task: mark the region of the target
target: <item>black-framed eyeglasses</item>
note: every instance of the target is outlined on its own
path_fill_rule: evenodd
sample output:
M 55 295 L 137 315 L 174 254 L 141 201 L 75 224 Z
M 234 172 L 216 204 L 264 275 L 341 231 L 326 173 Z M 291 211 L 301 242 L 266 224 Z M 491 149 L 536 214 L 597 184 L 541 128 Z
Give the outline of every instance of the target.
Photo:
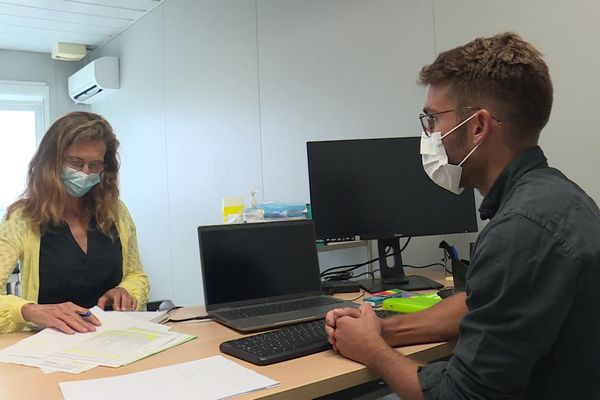
M 452 112 L 457 110 L 452 108 L 451 110 L 447 110 L 434 113 L 427 113 L 427 112 L 419 114 L 419 117 L 423 130 L 429 138 L 433 132 L 438 121 L 438 116 L 443 114 Z M 471 110 L 478 111 L 482 109 L 481 107 L 472 107 L 466 106 L 465 109 Z M 494 119 L 500 126 L 503 123 L 498 119 L 492 115 L 492 119 Z
M 65 157 L 65 164 L 71 168 L 75 170 L 80 171 L 84 169 L 87 164 L 88 170 L 91 173 L 99 173 L 103 171 L 106 165 L 105 160 L 99 160 L 88 162 L 80 158 L 76 157 Z

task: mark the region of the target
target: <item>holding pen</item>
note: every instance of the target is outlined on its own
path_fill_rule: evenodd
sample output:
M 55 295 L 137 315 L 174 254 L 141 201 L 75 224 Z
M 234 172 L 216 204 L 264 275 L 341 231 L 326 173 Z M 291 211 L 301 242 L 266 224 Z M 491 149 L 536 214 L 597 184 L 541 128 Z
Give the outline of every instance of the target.
M 44 304 L 28 303 L 22 306 L 21 311 L 24 317 L 27 316 L 26 320 L 37 326 L 42 328 L 51 327 L 68 334 L 91 332 L 95 331 L 97 327 L 102 325 L 101 321 L 88 309 L 69 302 L 65 303 L 53 304 Z
M 77 315 L 82 318 L 86 321 L 86 323 L 90 324 L 90 323 L 95 326 L 100 326 L 101 324 L 100 320 L 93 314 L 91 310 L 87 310 L 83 311 L 79 311 L 78 310 Z
M 91 317 L 93 315 L 90 310 L 88 310 L 84 312 L 78 312 L 77 314 L 82 317 L 84 318 Z
M 79 332 L 83 332 L 87 331 L 90 332 L 94 332 L 97 326 L 101 326 L 101 321 L 93 314 L 91 310 L 87 309 L 76 311 L 76 313 L 83 320 L 79 320 L 79 326 L 71 326 L 75 330 Z M 84 327 L 86 329 L 80 329 Z

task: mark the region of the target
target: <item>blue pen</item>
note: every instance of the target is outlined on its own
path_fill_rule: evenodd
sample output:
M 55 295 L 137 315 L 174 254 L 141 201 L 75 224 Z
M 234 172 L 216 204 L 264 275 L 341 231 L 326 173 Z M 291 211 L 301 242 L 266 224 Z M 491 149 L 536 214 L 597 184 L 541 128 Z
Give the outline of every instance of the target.
M 88 311 L 76 313 L 80 316 L 84 318 L 86 318 L 92 316 L 92 315 L 91 311 L 87 310 Z

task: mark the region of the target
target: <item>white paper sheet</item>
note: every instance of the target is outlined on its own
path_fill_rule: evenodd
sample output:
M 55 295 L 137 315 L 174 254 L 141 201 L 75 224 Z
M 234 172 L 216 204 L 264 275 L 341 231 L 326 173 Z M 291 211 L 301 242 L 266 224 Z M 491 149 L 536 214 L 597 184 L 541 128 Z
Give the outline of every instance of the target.
M 78 343 L 67 347 L 48 356 L 47 359 L 57 362 L 64 361 L 68 362 L 72 361 L 93 363 L 97 365 L 116 367 L 128 364 L 139 359 L 171 347 L 188 340 L 190 336 L 173 332 L 163 332 L 145 329 L 130 328 L 119 330 L 107 330 Z
M 148 322 L 162 323 L 168 319 L 168 311 L 133 311 L 129 312 L 125 311 L 126 312 L 118 312 L 131 317 L 137 319 Z
M 193 336 L 170 332 L 168 326 L 138 320 L 121 313 L 107 313 L 96 307 L 91 310 L 103 324 L 93 333 L 77 333 L 73 335 L 68 335 L 53 329 L 45 329 L 38 333 L 0 351 L 0 362 L 15 363 L 42 368 L 45 373 L 59 371 L 77 374 L 100 365 L 118 367 L 164 350 L 193 338 Z
M 203 359 L 116 377 L 67 382 L 61 382 L 60 386 L 65 400 L 129 400 L 133 399 L 156 400 L 193 398 L 198 399 L 222 399 L 248 392 L 275 386 L 278 382 L 257 373 L 221 356 L 214 356 Z

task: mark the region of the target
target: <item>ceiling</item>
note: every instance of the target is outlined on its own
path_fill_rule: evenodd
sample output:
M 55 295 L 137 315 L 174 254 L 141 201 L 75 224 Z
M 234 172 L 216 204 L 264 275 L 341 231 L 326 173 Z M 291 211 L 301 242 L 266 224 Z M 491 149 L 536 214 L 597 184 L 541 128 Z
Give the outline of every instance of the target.
M 100 46 L 138 20 L 158 5 L 165 0 L 0 0 L 0 49 L 51 53 L 53 44 L 61 42 L 85 44 L 90 49 Z

